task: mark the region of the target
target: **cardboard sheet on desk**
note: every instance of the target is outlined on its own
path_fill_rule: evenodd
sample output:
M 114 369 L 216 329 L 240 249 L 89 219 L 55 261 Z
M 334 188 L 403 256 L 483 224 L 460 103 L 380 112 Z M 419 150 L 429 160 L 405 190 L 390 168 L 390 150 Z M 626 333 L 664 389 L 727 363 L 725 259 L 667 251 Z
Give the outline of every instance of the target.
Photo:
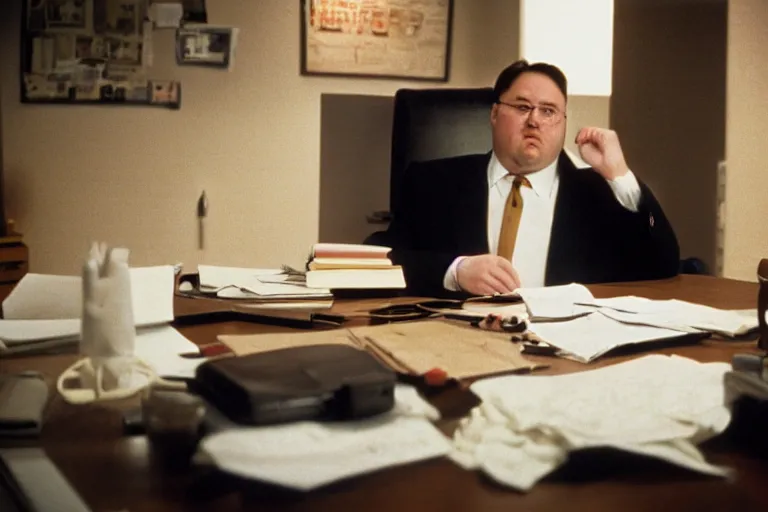
M 357 339 L 373 345 L 418 375 L 423 374 L 435 368 L 443 369 L 451 378 L 461 379 L 507 372 L 527 372 L 544 366 L 529 361 L 521 355 L 519 346 L 511 342 L 509 334 L 481 330 L 461 322 L 434 320 L 393 323 L 374 326 L 354 327 L 349 329 Z
M 235 355 L 240 356 L 266 352 L 285 348 L 309 346 L 324 344 L 334 344 L 359 346 L 346 328 L 331 330 L 311 332 L 299 332 L 244 335 L 220 335 L 216 338 L 230 348 Z
M 526 372 L 545 366 L 535 364 L 521 355 L 519 346 L 511 342 L 509 334 L 486 331 L 458 322 L 435 320 L 425 320 L 372 326 L 329 330 L 325 331 L 250 335 L 221 335 L 217 338 L 237 355 L 245 355 L 283 348 L 321 344 L 339 344 L 352 345 L 372 352 L 395 371 L 406 374 L 421 375 L 435 368 L 441 368 L 451 377 L 460 379 L 509 372 Z

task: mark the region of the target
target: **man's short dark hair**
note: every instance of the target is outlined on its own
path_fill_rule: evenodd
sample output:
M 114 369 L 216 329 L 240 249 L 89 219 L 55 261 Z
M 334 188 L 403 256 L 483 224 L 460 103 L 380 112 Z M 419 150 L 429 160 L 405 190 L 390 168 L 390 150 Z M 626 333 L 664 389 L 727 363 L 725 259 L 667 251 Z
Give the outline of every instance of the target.
M 495 101 L 499 101 L 502 94 L 507 91 L 521 74 L 527 72 L 533 72 L 542 74 L 550 78 L 559 88 L 567 101 L 567 80 L 563 72 L 557 67 L 550 64 L 539 62 L 531 64 L 526 60 L 522 59 L 511 64 L 500 73 L 494 85 L 494 93 Z

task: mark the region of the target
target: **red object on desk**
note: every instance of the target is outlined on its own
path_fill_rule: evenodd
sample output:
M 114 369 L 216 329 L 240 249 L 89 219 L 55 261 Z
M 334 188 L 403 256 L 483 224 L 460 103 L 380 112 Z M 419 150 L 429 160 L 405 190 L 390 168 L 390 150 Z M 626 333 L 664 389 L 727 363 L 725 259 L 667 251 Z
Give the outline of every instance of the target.
M 430 386 L 444 386 L 449 378 L 447 374 L 444 370 L 438 368 L 434 368 L 423 374 L 423 376 L 426 384 Z

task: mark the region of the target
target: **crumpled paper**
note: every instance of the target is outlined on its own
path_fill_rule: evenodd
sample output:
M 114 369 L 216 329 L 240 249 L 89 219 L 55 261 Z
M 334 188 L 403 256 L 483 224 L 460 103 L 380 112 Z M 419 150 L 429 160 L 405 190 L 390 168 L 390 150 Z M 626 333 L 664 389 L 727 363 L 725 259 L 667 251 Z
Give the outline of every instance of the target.
M 725 363 L 702 363 L 676 356 L 651 355 L 628 362 L 594 370 L 559 376 L 508 376 L 478 381 L 470 387 L 483 401 L 460 424 L 454 435 L 451 459 L 466 469 L 479 469 L 498 482 L 521 491 L 528 491 L 541 479 L 566 461 L 570 452 L 585 448 L 608 447 L 657 458 L 705 474 L 724 477 L 730 474 L 729 469 L 709 464 L 695 445 L 725 430 L 731 415 L 724 405 L 723 374 L 731 368 Z
M 390 412 L 362 420 L 330 422 L 304 421 L 287 424 L 232 429 L 211 435 L 202 440 L 197 460 L 209 460 L 221 470 L 243 477 L 299 490 L 306 491 L 346 478 L 386 468 L 444 456 L 450 451 L 450 441 L 429 421 L 439 419 L 439 412 L 421 397 L 413 387 L 398 383 L 395 389 L 395 406 Z

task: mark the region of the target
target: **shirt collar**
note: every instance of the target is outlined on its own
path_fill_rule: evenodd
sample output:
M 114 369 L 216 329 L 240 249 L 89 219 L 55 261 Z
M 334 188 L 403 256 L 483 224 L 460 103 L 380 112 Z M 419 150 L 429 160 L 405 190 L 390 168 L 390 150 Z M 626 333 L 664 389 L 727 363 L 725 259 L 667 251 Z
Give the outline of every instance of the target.
M 558 159 L 556 159 L 550 164 L 541 170 L 525 175 L 529 181 L 534 192 L 540 197 L 550 197 L 557 175 L 557 167 Z M 509 175 L 508 171 L 505 169 L 496 156 L 493 151 L 488 166 L 488 183 L 489 189 L 495 186 L 499 180 L 503 179 Z

